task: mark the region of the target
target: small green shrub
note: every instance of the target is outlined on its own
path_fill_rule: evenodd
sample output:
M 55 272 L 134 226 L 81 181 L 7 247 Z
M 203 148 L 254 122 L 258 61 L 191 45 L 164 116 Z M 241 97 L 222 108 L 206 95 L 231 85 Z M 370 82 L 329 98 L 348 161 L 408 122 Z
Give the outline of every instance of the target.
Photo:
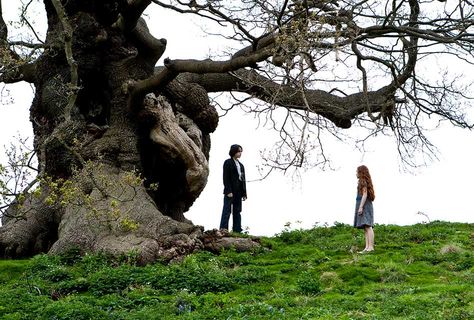
M 446 266 L 448 270 L 457 271 L 461 271 L 471 269 L 474 265 L 474 254 L 467 252 L 449 252 L 441 255 L 438 260 L 443 262 L 439 264 Z
M 245 267 L 240 267 L 228 275 L 230 276 L 229 280 L 233 281 L 237 284 L 243 285 L 255 283 L 260 282 L 270 282 L 273 278 L 268 270 L 260 267 L 254 266 L 247 266 Z
M 138 265 L 139 261 L 139 257 L 140 255 L 138 251 L 136 250 L 132 250 L 128 252 L 120 255 L 120 256 L 117 257 L 117 263 L 120 265 L 126 264 L 127 265 L 134 266 Z
M 119 266 L 121 267 L 113 268 L 109 267 L 105 268 L 98 272 L 92 275 L 89 280 L 91 293 L 98 296 L 106 294 L 115 293 L 120 293 L 131 285 L 136 283 L 136 277 L 135 273 L 137 269 L 129 266 Z
M 0 260 L 0 285 L 21 277 L 28 268 L 29 262 L 28 260 Z
M 52 282 L 58 282 L 72 279 L 74 277 L 73 276 L 70 271 L 66 268 L 61 266 L 54 266 L 49 269 L 50 270 L 46 270 L 42 273 L 41 277 L 46 280 L 48 280 Z
M 86 292 L 90 288 L 90 284 L 86 278 L 80 277 L 80 278 L 64 281 L 58 283 L 55 288 L 60 294 L 65 295 L 73 293 Z
M 175 304 L 176 310 L 176 314 L 183 314 L 190 313 L 195 310 L 196 306 L 196 295 L 193 293 L 191 293 L 187 290 L 181 290 L 177 295 Z
M 399 283 L 403 282 L 407 280 L 408 276 L 398 264 L 393 262 L 385 263 L 382 267 L 377 270 L 380 275 L 381 282 L 386 283 Z
M 155 268 L 153 274 L 150 274 L 143 280 L 153 288 L 169 294 L 184 290 L 198 294 L 203 294 L 209 292 L 227 292 L 231 290 L 235 287 L 235 283 L 230 279 L 225 269 L 220 266 L 217 260 L 212 260 L 207 263 L 201 263 L 193 257 L 189 257 L 182 263 L 163 267 Z
M 436 224 L 419 224 L 412 227 L 414 228 L 407 229 L 407 239 L 412 242 L 416 243 L 420 243 L 429 241 L 433 244 L 438 243 L 443 240 L 446 239 L 447 235 L 445 230 L 433 226 Z
M 40 319 L 69 320 L 85 320 L 108 319 L 108 317 L 106 312 L 88 304 L 83 303 L 79 301 L 70 301 L 69 299 L 65 299 L 46 305 L 44 309 L 38 314 L 36 319 Z
M 380 282 L 380 275 L 375 269 L 366 267 L 348 266 L 342 269 L 339 273 L 339 275 L 344 282 L 349 284 L 353 286 L 357 285 L 358 286 L 363 286 L 370 282 Z
M 321 293 L 322 287 L 321 283 L 319 279 L 319 275 L 314 273 L 308 272 L 303 272 L 297 279 L 297 285 L 300 292 L 304 294 L 311 294 L 309 295 Z
M 279 234 L 278 237 L 281 241 L 287 244 L 291 244 L 300 243 L 302 240 L 304 236 L 304 231 L 302 230 L 295 230 L 291 231 L 284 231 Z
M 54 267 L 60 266 L 61 264 L 59 256 L 56 256 L 44 254 L 34 256 L 31 260 L 30 271 L 35 274 L 39 274 L 48 270 Z
M 4 287 L 0 288 L 0 319 L 34 319 L 37 317 L 29 316 L 29 314 L 34 315 L 38 309 L 42 308 L 51 301 L 50 297 L 43 294 L 47 291 L 37 291 L 36 287 L 30 286 L 31 287 L 17 284 L 12 288 L 8 288 Z
M 252 258 L 251 253 L 247 252 L 241 253 L 236 252 L 236 250 L 226 250 L 221 253 L 222 254 L 218 257 L 219 263 L 221 263 L 223 267 L 227 267 L 232 268 L 237 266 L 241 266 L 248 265 L 252 260 Z M 206 260 L 209 261 L 213 259 L 211 259 Z M 216 259 L 215 256 L 214 259 Z
M 114 264 L 113 262 L 113 258 L 102 253 L 90 254 L 87 253 L 82 256 L 80 261 L 77 262 L 75 266 L 80 269 L 84 270 L 84 272 L 88 274 L 92 272 L 95 272 L 102 269 L 110 266 Z
M 252 303 L 246 304 L 241 304 L 234 306 L 229 310 L 229 314 L 228 319 L 278 319 L 284 318 L 285 314 L 285 310 L 282 308 L 277 308 L 265 302 L 256 302 Z
M 78 262 L 82 259 L 82 253 L 79 247 L 74 247 L 72 248 L 71 248 L 65 252 L 59 255 L 59 262 L 65 265 L 73 265 Z
M 327 288 L 331 288 L 338 287 L 343 283 L 342 281 L 336 272 L 326 271 L 327 272 L 323 272 L 320 276 L 320 279 L 321 285 Z

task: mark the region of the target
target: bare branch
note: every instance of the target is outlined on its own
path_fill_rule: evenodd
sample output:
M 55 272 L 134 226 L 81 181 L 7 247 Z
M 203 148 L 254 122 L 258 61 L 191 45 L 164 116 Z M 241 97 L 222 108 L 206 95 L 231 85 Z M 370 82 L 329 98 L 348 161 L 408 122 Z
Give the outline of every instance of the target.
M 11 50 L 8 40 L 8 29 L 3 17 L 3 12 L 0 0 L 0 73 L 0 82 L 9 83 L 14 83 L 22 81 L 33 82 L 35 81 L 35 65 L 23 60 L 15 51 Z
M 197 74 L 214 73 L 223 73 L 254 65 L 258 62 L 262 61 L 271 56 L 271 51 L 264 49 L 251 55 L 238 57 L 225 61 L 216 61 L 206 60 L 202 61 L 194 60 L 176 60 L 164 59 L 165 68 L 161 72 L 150 78 L 129 85 L 128 90 L 130 92 L 131 102 L 131 108 L 147 94 L 152 91 L 158 91 L 163 88 L 180 73 L 188 72 Z
M 130 32 L 130 31 L 134 30 L 142 14 L 145 10 L 150 4 L 152 0 L 129 0 L 131 1 L 126 1 L 126 5 L 121 9 L 121 13 L 119 19 L 115 22 L 114 26 L 126 32 Z
M 73 33 L 72 28 L 69 22 L 65 11 L 63 6 L 59 0 L 52 0 L 55 9 L 59 19 L 62 25 L 64 34 L 63 36 L 64 46 L 66 58 L 70 68 L 71 72 L 70 74 L 71 78 L 69 88 L 71 92 L 70 92 L 67 105 L 64 112 L 65 121 L 69 121 L 71 118 L 71 112 L 75 104 L 77 97 L 77 91 L 79 90 L 78 83 L 78 68 L 77 63 L 74 59 L 72 49 L 72 45 Z
M 143 18 L 140 18 L 137 23 L 134 29 L 130 33 L 135 42 L 140 56 L 152 67 L 156 64 L 156 62 L 160 59 L 166 48 L 167 40 L 162 38 L 163 39 L 156 39 L 149 31 Z
M 30 0 L 29 3 L 22 8 L 21 15 L 21 21 L 23 21 L 28 26 L 29 30 L 33 33 L 35 37 L 38 42 L 43 43 L 43 41 L 39 36 L 35 29 L 32 25 L 27 18 L 26 13 L 33 0 Z

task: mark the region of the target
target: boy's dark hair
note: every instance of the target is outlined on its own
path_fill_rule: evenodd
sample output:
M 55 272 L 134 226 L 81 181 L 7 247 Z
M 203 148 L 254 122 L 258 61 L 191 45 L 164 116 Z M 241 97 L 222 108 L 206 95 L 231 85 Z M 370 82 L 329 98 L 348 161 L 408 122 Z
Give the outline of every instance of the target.
M 229 152 L 229 156 L 232 157 L 241 150 L 242 150 L 242 147 L 241 146 L 237 144 L 232 144 L 234 145 L 231 145 Z

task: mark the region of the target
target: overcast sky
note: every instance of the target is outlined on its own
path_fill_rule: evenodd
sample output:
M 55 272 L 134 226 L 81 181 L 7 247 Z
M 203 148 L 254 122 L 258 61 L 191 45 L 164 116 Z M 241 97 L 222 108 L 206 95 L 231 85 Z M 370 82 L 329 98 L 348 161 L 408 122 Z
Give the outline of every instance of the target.
M 432 220 L 456 221 L 473 223 L 472 186 L 474 179 L 474 136 L 472 132 L 446 126 L 429 134 L 439 150 L 439 161 L 433 162 L 427 167 L 418 169 L 414 174 L 401 171 L 395 142 L 387 137 L 379 137 L 371 140 L 365 153 L 359 152 L 352 144 L 332 144 L 326 147 L 331 154 L 334 170 L 322 171 L 316 168 L 301 172 L 301 178 L 296 180 L 293 176 L 274 173 L 267 179 L 248 183 L 248 200 L 243 204 L 242 223 L 251 235 L 272 235 L 281 231 L 286 223 L 290 222 L 293 227 L 309 228 L 315 224 L 332 224 L 336 221 L 351 224 L 353 220 L 357 181 L 355 175 L 356 166 L 366 164 L 371 172 L 376 193 L 374 205 L 376 224 L 410 224 L 427 221 L 426 217 L 417 213 L 421 211 Z M 241 160 L 245 166 L 248 180 L 256 180 L 260 178 L 257 167 L 262 164 L 259 151 L 271 147 L 277 137 L 275 133 L 265 128 L 258 128 L 258 122 L 236 108 L 220 120 L 218 128 L 211 136 L 210 174 L 207 186 L 186 217 L 208 229 L 217 228 L 220 220 L 223 193 L 222 176 L 222 163 L 227 158 L 230 145 L 236 143 L 242 145 L 244 150 Z M 150 11 L 150 28 L 156 36 L 169 39 L 164 58 L 203 58 L 208 53 L 220 48 L 209 49 L 209 42 L 188 18 L 167 12 L 167 19 L 159 19 Z M 28 85 L 17 84 L 11 88 L 15 103 L 0 106 L 0 146 L 6 145 L 18 131 L 23 135 L 31 135 L 28 111 L 31 102 L 32 92 Z M 169 20 L 176 22 L 180 19 L 179 28 L 170 27 Z M 474 69 L 470 79 L 464 80 L 474 82 Z M 8 4 L 3 11 L 9 12 Z

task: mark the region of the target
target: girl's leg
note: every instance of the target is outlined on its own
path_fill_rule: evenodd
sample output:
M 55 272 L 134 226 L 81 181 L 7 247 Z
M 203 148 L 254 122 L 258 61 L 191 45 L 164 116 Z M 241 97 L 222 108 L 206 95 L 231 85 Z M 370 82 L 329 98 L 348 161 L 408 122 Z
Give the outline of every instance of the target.
M 366 225 L 364 228 L 365 244 L 364 252 L 365 251 L 367 251 L 369 247 L 369 239 L 368 228 Z
M 373 251 L 374 249 L 374 232 L 372 227 L 367 227 L 366 230 L 367 230 L 368 240 L 366 249 L 369 251 Z
M 366 251 L 368 246 L 368 238 L 367 229 L 368 228 L 364 227 L 364 234 L 365 244 L 365 248 L 361 251 L 358 253 L 362 253 Z

